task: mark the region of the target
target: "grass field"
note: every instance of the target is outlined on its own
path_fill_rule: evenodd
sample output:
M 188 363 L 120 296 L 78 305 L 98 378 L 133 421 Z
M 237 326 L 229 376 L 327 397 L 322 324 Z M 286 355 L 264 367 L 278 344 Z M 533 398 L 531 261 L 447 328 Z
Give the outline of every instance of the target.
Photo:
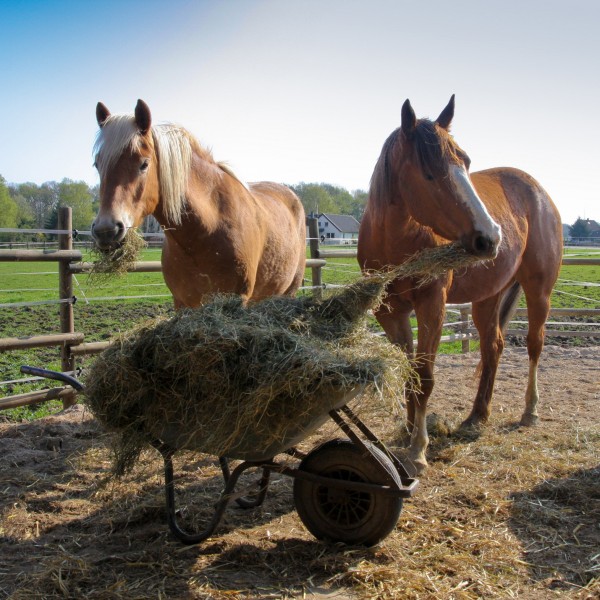
M 56 300 L 58 287 L 58 267 L 56 263 L 39 262 L 0 262 L 0 305 L 27 302 L 35 302 Z M 74 292 L 80 302 L 87 303 L 108 301 L 115 298 L 121 301 L 124 297 L 162 303 L 170 298 L 169 290 L 164 283 L 161 273 L 130 273 L 121 277 L 116 277 L 101 283 L 96 282 L 87 274 L 74 276 Z M 563 266 L 551 303 L 556 307 L 592 308 L 600 303 L 600 291 L 598 287 L 600 280 L 600 266 Z M 355 257 L 328 259 L 323 272 L 323 279 L 326 284 L 345 284 L 359 277 L 359 269 Z M 600 250 L 566 248 L 565 257 L 594 258 L 600 257 Z M 140 260 L 153 261 L 160 261 L 161 249 L 145 249 Z M 305 277 L 305 284 L 310 285 L 311 273 L 308 268 Z M 88 256 L 84 254 L 84 260 L 89 260 Z

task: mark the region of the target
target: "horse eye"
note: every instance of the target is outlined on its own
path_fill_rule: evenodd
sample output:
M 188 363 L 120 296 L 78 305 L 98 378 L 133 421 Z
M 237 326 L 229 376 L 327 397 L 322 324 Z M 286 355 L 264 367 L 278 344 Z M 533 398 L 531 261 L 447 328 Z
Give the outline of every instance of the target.
M 149 166 L 149 159 L 144 159 L 140 166 L 140 171 L 143 172 L 147 171 L 147 170 Z
M 426 173 L 425 175 L 425 179 L 428 181 L 433 181 L 434 179 L 433 175 L 429 173 Z

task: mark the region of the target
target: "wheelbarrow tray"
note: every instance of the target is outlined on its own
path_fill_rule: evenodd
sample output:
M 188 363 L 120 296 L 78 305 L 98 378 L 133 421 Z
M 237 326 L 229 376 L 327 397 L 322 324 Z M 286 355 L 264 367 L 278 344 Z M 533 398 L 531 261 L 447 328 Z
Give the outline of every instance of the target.
M 269 426 L 269 414 L 264 415 L 260 427 L 261 431 L 273 429 L 278 431 L 276 435 L 265 435 L 253 428 L 247 428 L 242 432 L 236 431 L 236 424 L 232 423 L 229 433 L 234 440 L 228 445 L 228 450 L 222 454 L 225 458 L 248 461 L 264 461 L 288 450 L 309 436 L 328 420 L 330 411 L 340 408 L 364 391 L 365 385 L 358 385 L 342 393 L 338 390 L 332 390 L 322 393 L 319 403 L 310 402 L 300 416 L 282 426 L 279 422 Z M 151 425 L 146 430 L 149 439 L 157 440 L 174 450 L 188 450 L 210 454 L 214 454 L 213 450 L 206 445 L 205 428 L 171 422 Z

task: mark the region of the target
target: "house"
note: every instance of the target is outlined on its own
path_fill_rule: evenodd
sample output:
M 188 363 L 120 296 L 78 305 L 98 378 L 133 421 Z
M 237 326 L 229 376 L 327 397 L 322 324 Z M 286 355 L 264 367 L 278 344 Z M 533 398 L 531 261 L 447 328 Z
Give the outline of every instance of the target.
M 357 244 L 359 228 L 360 225 L 356 218 L 350 215 L 343 215 L 320 213 L 318 219 L 319 234 L 321 243 L 342 244 Z
M 586 244 L 592 244 L 597 245 L 600 241 L 600 224 L 596 221 L 588 218 L 586 219 L 578 218 L 576 222 L 572 225 L 570 234 L 571 242 L 577 245 Z
M 600 225 L 597 221 L 590 219 L 586 219 L 586 223 L 589 237 L 591 237 L 595 238 L 600 237 Z

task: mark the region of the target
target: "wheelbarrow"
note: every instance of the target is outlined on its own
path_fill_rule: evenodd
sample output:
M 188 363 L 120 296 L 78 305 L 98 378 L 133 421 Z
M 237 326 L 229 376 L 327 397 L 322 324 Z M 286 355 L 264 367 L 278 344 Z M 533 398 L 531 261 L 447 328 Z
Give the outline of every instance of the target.
M 196 544 L 210 537 L 219 525 L 230 502 L 234 501 L 243 508 L 259 507 L 266 497 L 271 473 L 277 473 L 294 478 L 293 494 L 296 511 L 306 527 L 317 539 L 350 544 L 371 546 L 385 538 L 396 526 L 405 499 L 414 495 L 419 480 L 410 477 L 400 460 L 394 455 L 347 405 L 348 401 L 363 390 L 359 388 L 336 400 L 333 405 L 297 430 L 292 430 L 289 436 L 278 445 L 270 445 L 267 450 L 257 454 L 252 440 L 241 440 L 231 455 L 218 457 L 225 484 L 211 518 L 202 531 L 194 532 L 185 531 L 178 523 L 174 480 L 173 457 L 182 448 L 178 447 L 177 438 L 168 424 L 154 437 L 149 438 L 149 443 L 161 453 L 164 463 L 166 507 L 169 528 L 176 538 L 187 544 Z M 300 451 L 294 446 L 322 425 L 329 418 L 333 420 L 346 437 L 325 442 L 306 453 Z M 79 392 L 85 393 L 84 386 L 74 377 L 58 372 L 22 365 L 21 372 L 65 382 Z M 261 470 L 260 479 L 242 490 L 235 490 L 241 475 L 252 468 Z M 276 456 L 283 454 L 299 459 L 294 467 L 275 460 Z M 231 459 L 242 461 L 232 470 L 229 463 Z

